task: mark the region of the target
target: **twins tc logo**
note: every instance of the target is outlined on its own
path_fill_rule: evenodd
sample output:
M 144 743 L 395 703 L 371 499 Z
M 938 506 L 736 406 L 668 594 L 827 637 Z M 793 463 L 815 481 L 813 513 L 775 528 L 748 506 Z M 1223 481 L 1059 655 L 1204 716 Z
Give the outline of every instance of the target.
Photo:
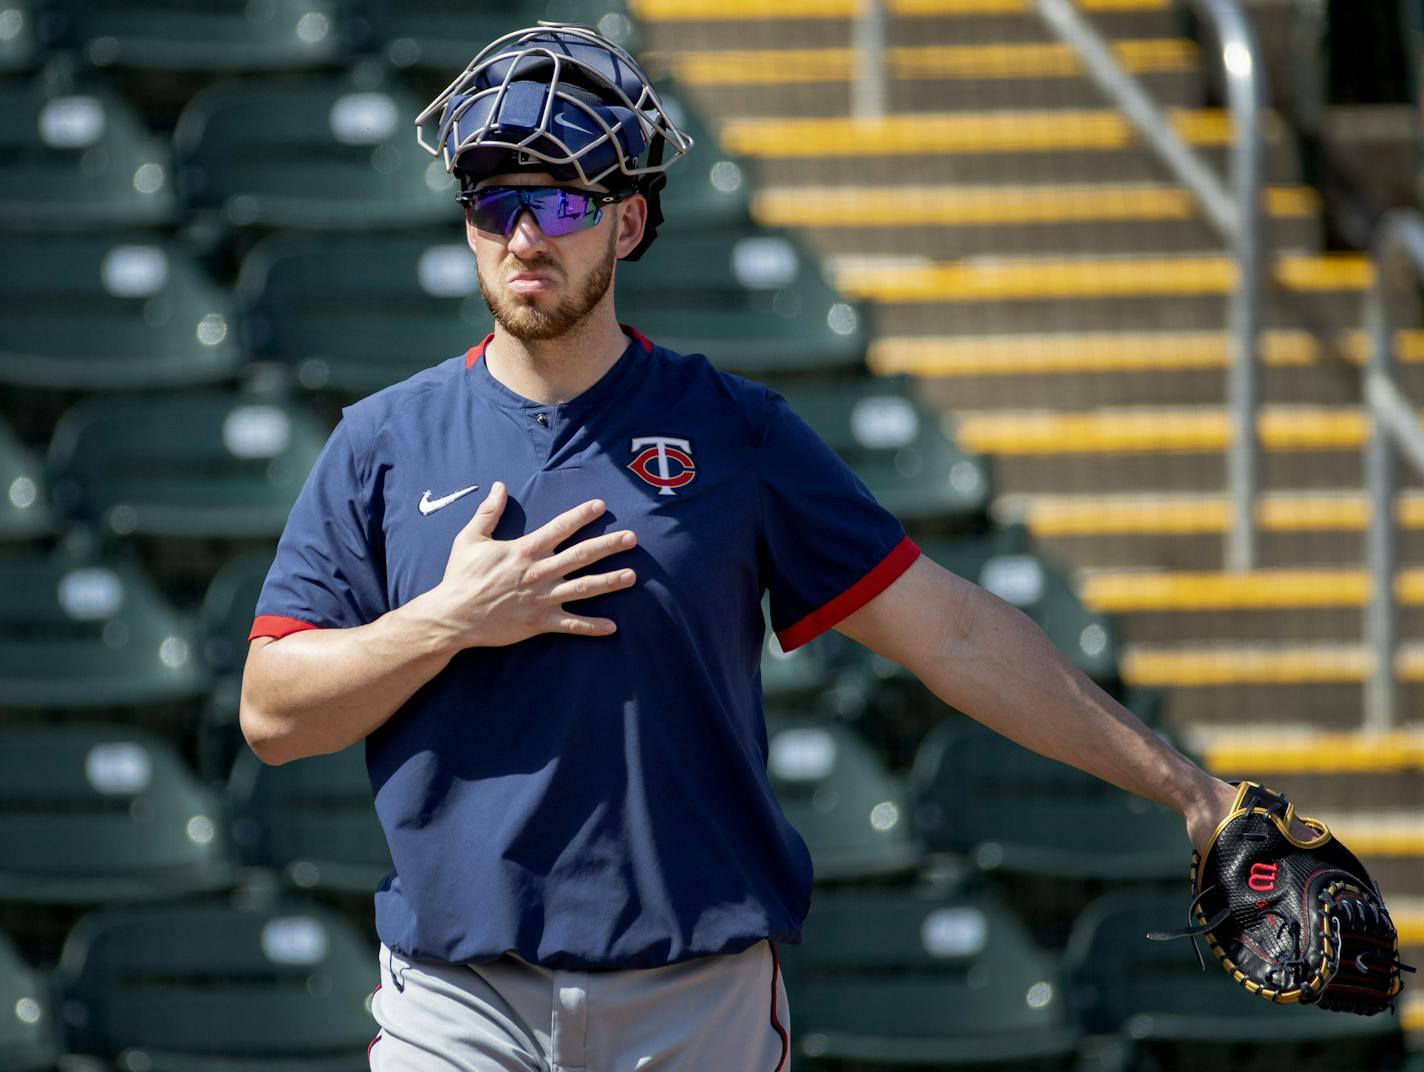
M 660 496 L 675 494 L 675 489 L 686 486 L 695 478 L 696 470 L 692 457 L 690 440 L 663 436 L 646 436 L 632 439 L 630 450 L 637 455 L 627 467 L 646 482 L 658 488 Z

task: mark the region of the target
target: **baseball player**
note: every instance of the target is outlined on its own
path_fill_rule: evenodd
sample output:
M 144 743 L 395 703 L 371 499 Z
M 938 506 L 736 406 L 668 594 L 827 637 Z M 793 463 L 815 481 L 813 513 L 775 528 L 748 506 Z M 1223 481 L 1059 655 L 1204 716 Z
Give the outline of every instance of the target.
M 381 1030 L 369 1052 L 374 1070 L 787 1070 L 787 1004 L 776 944 L 798 940 L 813 881 L 808 849 L 784 818 L 769 784 L 759 674 L 765 592 L 781 645 L 790 650 L 833 627 L 909 668 L 943 699 L 1029 747 L 1179 810 L 1202 849 L 1236 793 L 1179 755 L 1071 667 L 1022 613 L 928 561 L 839 459 L 771 390 L 659 346 L 615 318 L 615 267 L 653 242 L 664 169 L 690 148 L 633 58 L 588 28 L 547 24 L 496 40 L 419 118 L 435 127 L 434 149 L 460 182 L 469 245 L 496 330 L 472 349 L 347 408 L 293 510 L 259 601 L 243 685 L 241 724 L 251 747 L 268 763 L 337 751 L 361 740 L 395 869 L 375 893 L 383 984 L 372 1005 Z

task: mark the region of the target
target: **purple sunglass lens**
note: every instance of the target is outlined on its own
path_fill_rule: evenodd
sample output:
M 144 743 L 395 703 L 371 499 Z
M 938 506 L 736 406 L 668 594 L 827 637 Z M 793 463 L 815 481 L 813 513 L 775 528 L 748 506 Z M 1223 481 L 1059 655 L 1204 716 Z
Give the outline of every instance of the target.
M 558 237 L 597 223 L 600 215 L 590 195 L 562 187 L 488 187 L 476 192 L 472 202 L 474 222 L 478 229 L 507 236 L 512 232 L 520 213 L 527 209 L 532 213 L 541 230 L 547 235 Z

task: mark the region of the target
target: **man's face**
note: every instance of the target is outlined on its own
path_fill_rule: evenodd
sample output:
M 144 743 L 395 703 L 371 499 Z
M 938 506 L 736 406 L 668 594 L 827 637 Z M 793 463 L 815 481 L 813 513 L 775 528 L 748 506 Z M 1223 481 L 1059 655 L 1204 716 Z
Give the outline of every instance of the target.
M 641 222 L 624 220 L 624 209 L 642 212 L 639 197 L 605 207 L 598 225 L 553 238 L 545 234 L 529 211 L 522 212 L 509 236 L 478 230 L 467 217 L 467 239 L 475 254 L 481 292 L 497 323 L 513 337 L 528 341 L 543 341 L 561 337 L 608 299 L 617 258 L 628 251 L 627 236 L 631 221 L 641 235 Z M 479 186 L 578 185 L 559 182 L 546 173 L 515 173 L 490 177 Z

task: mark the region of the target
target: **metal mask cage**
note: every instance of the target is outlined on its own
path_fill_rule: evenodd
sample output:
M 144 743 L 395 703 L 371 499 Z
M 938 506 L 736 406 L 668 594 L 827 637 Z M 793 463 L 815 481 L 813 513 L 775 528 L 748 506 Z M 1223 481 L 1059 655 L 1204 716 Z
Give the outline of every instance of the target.
M 673 124 L 640 65 L 625 51 L 590 28 L 569 24 L 541 22 L 538 27 L 512 32 L 491 43 L 416 117 L 417 139 L 425 151 L 442 158 L 447 171 L 454 172 L 463 153 L 476 148 L 502 149 L 561 168 L 573 168 L 582 183 L 593 185 L 617 171 L 634 181 L 661 174 L 692 147 L 692 139 Z M 532 80 L 518 76 L 532 67 L 540 71 L 538 81 L 547 77 L 548 90 L 539 122 L 528 135 L 516 141 L 490 136 L 512 83 Z M 610 123 L 584 97 L 590 93 L 602 103 L 624 108 L 636 119 L 643 144 L 648 150 L 648 163 L 638 166 L 636 154 L 630 160 L 619 137 L 625 123 Z M 639 84 L 636 101 L 604 72 L 585 59 L 555 50 L 561 42 L 546 40 L 555 36 L 603 50 L 611 59 L 614 73 L 634 76 Z M 554 132 L 555 102 L 573 106 L 602 132 L 576 150 Z M 451 147 L 450 132 L 473 106 L 492 97 L 486 121 Z M 583 165 L 584 159 L 606 145 L 613 147 L 614 162 L 590 175 Z M 489 67 L 497 63 L 509 63 L 498 84 L 478 89 Z M 557 146 L 564 155 L 555 155 L 533 146 L 541 142 Z M 434 144 L 426 141 L 427 126 L 438 119 Z M 664 162 L 659 139 L 672 149 L 674 155 Z M 452 109 L 449 103 L 463 95 L 464 99 Z M 569 92 L 564 85 L 584 92 Z

